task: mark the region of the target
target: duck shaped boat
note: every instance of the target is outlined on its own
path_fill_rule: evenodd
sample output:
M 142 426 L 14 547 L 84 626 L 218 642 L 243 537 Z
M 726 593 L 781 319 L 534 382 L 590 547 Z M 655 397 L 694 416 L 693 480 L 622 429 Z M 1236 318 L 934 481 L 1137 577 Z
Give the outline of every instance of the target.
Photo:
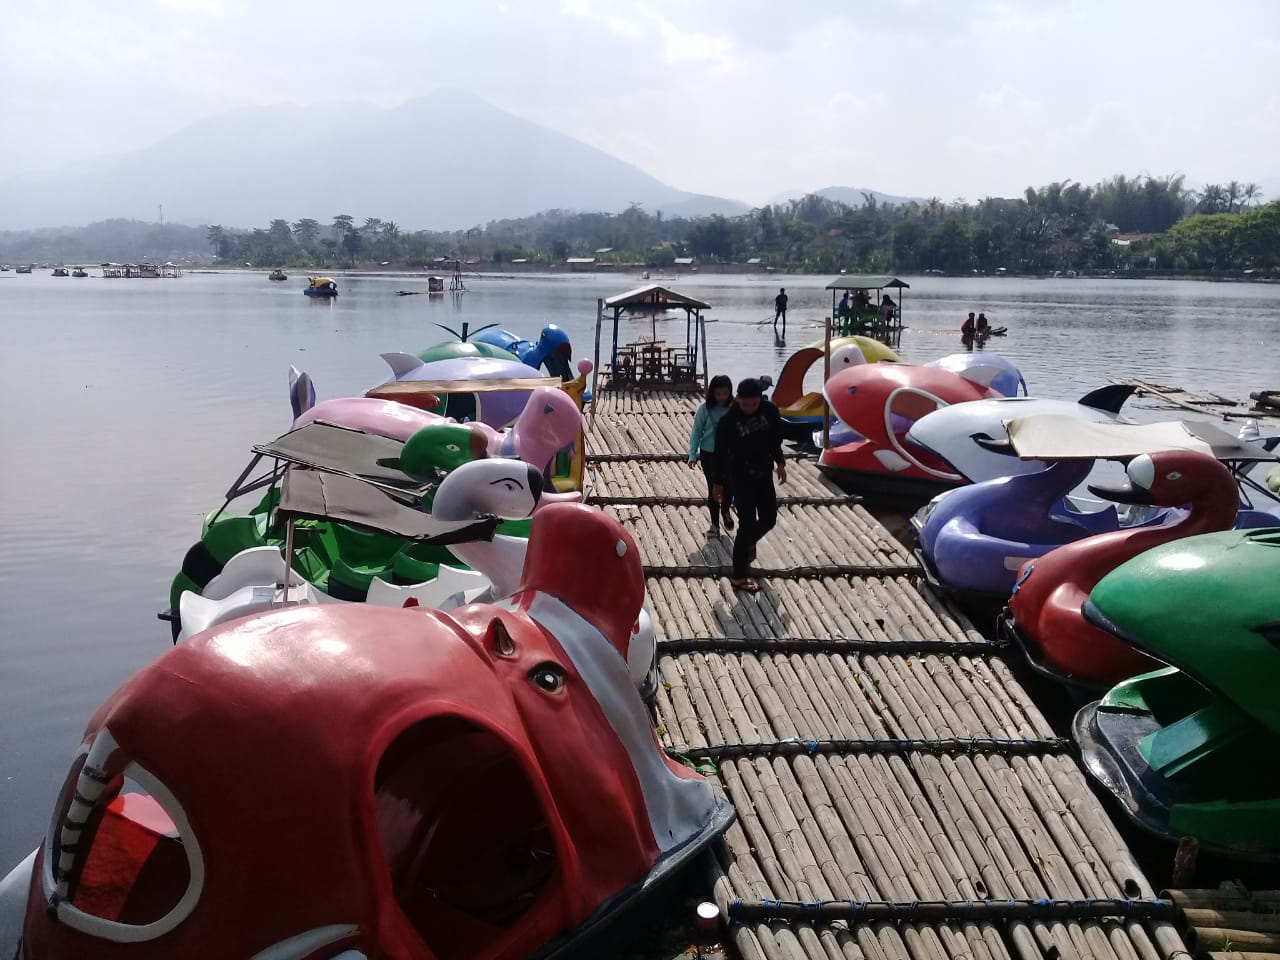
M 0 884 L 0 954 L 34 960 L 257 957 L 518 960 L 580 946 L 613 917 L 638 906 L 730 826 L 734 809 L 714 785 L 664 754 L 621 653 L 644 601 L 643 571 L 636 544 L 617 521 L 586 505 L 558 504 L 539 515 L 519 587 L 509 598 L 450 611 L 347 606 L 291 608 L 227 623 L 173 648 L 131 677 L 89 721 L 40 847 Z M 562 562 L 566 546 L 592 577 Z
M 1126 466 L 1127 482 L 1116 487 L 1089 486 L 1094 494 L 1117 503 L 1137 503 L 1167 507 L 1187 506 L 1188 512 L 1175 522 L 1105 533 L 1068 543 L 1022 565 L 999 629 L 1004 638 L 1018 643 L 1033 668 L 1079 690 L 1096 691 L 1155 666 L 1148 656 L 1085 622 L 1080 611 L 1091 590 L 1106 573 L 1150 548 L 1197 534 L 1230 529 L 1236 517 L 1240 493 L 1231 471 L 1208 453 L 1190 450 L 1162 450 L 1133 457 Z
M 305 295 L 313 298 L 328 299 L 338 297 L 338 288 L 335 280 L 328 277 L 311 277 L 303 291 Z
M 1077 713 L 1072 727 L 1088 773 L 1119 800 L 1122 811 L 1141 827 L 1173 842 L 1184 836 L 1196 837 L 1201 849 L 1235 859 L 1280 862 L 1280 768 L 1273 760 L 1280 752 L 1280 700 L 1276 696 L 1280 664 L 1280 528 L 1206 534 L 1155 547 L 1111 571 L 1096 584 L 1083 606 L 1083 618 L 1095 630 L 1170 665 L 1123 681 Z
M 823 398 L 821 392 L 806 392 L 804 388 L 806 376 L 816 363 L 823 359 L 826 344 L 820 340 L 799 350 L 788 359 L 779 374 L 771 399 L 785 420 L 810 424 L 821 424 L 823 417 Z M 849 366 L 880 362 L 901 362 L 901 357 L 892 349 L 879 341 L 860 335 L 832 338 L 830 342 L 831 370 L 833 374 Z
M 907 434 L 915 422 L 938 408 L 994 396 L 994 391 L 946 370 L 895 363 L 879 363 L 849 367 L 832 376 L 824 386 L 825 396 L 841 422 L 856 434 L 856 438 L 822 450 L 818 467 L 849 493 L 869 493 L 921 500 L 966 481 L 935 454 L 906 443 Z

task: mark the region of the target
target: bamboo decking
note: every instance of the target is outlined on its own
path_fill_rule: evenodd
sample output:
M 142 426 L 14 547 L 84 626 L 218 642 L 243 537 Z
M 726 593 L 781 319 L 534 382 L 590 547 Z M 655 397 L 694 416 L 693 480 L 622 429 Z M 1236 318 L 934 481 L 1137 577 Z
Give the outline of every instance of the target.
M 760 544 L 757 568 L 766 579 L 757 595 L 736 594 L 727 583 L 730 541 L 706 542 L 705 480 L 685 465 L 688 430 L 699 397 L 691 395 L 603 393 L 594 400 L 587 442 L 590 500 L 622 520 L 640 545 L 658 642 L 662 681 L 656 704 L 660 735 L 668 751 L 696 763 L 723 787 L 739 813 L 711 862 L 708 886 L 726 919 L 731 947 L 746 960 L 936 960 L 1004 958 L 1152 960 L 1188 958 L 1167 903 L 1153 900 L 1154 894 L 1069 752 L 989 643 L 924 583 L 910 555 L 871 515 L 828 485 L 810 462 L 797 462 L 780 494 L 779 526 Z

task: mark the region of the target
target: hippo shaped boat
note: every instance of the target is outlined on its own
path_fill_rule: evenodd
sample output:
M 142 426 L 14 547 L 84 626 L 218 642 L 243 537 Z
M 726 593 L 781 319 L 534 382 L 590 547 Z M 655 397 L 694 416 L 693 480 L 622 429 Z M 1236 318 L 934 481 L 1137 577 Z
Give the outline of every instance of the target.
M 444 612 L 359 605 L 291 608 L 227 623 L 173 648 L 128 679 L 94 715 L 76 749 L 44 842 L 0 884 L 0 955 L 35 960 L 162 958 L 402 958 L 406 960 L 518 960 L 575 945 L 618 913 L 638 904 L 729 827 L 734 809 L 714 786 L 664 753 L 622 655 L 644 598 L 643 570 L 636 544 L 617 521 L 583 504 L 556 504 L 534 521 L 555 528 L 555 536 L 534 535 L 518 590 L 503 601 Z M 581 566 L 563 563 L 565 549 L 581 558 Z

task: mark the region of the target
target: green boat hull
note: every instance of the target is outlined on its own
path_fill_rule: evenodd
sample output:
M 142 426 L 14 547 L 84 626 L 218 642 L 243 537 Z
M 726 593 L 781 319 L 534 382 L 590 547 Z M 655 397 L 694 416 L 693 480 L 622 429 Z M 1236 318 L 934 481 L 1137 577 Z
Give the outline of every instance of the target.
M 295 522 L 293 569 L 311 584 L 336 599 L 357 602 L 365 600 L 374 577 L 399 585 L 422 583 L 436 578 L 440 565 L 469 569 L 445 547 L 415 542 L 330 521 L 302 520 Z M 250 548 L 268 546 L 284 551 L 287 531 L 284 522 L 273 521 L 272 512 L 280 494 L 274 488 L 247 514 L 222 513 L 205 519 L 201 539 L 188 550 L 181 568 L 171 583 L 169 616 L 174 618 L 183 591 L 202 594 L 205 587 L 235 555 Z M 501 534 L 527 538 L 532 520 L 502 521 Z M 179 627 L 175 620 L 175 637 Z
M 1089 773 L 1117 798 L 1125 812 L 1139 825 L 1171 840 L 1195 836 L 1203 849 L 1243 860 L 1280 862 L 1280 715 L 1280 588 L 1280 529 L 1224 532 L 1189 538 L 1153 549 L 1116 569 L 1097 584 L 1083 610 L 1086 620 L 1173 666 L 1131 678 L 1076 714 L 1073 730 Z

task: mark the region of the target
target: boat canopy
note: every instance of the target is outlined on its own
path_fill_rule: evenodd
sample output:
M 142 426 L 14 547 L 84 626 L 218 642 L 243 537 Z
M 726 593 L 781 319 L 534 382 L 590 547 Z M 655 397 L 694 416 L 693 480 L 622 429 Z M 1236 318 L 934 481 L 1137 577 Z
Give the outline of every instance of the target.
M 425 541 L 438 545 L 492 539 L 499 522 L 496 517 L 475 521 L 444 521 L 404 503 L 375 486 L 354 477 L 294 465 L 285 470 L 277 512 L 283 518 L 332 520 L 416 541 Z
M 709 303 L 679 293 L 657 284 L 650 284 L 604 299 L 604 306 L 610 309 L 624 309 L 631 307 L 663 305 L 672 308 L 681 308 L 689 310 L 703 310 L 710 309 Z
M 826 289 L 840 291 L 861 289 L 865 290 L 896 289 L 909 289 L 909 284 L 902 280 L 892 276 L 844 275 L 826 285 Z
M 1185 450 L 1201 452 L 1227 462 L 1273 461 L 1279 458 L 1265 444 L 1242 441 L 1210 423 L 1194 421 L 1168 421 L 1146 424 L 1094 423 L 1063 415 L 1045 414 L 1009 420 L 1006 425 L 1010 443 L 1019 458 L 1041 460 L 1106 459 L 1121 460 L 1165 450 Z
M 412 380 L 390 380 L 368 391 L 366 395 L 395 401 L 397 394 L 406 395 L 472 393 L 531 391 L 540 387 L 561 388 L 564 382 L 558 377 L 522 378 L 426 381 Z
M 410 477 L 398 468 L 398 460 L 404 445 L 400 441 L 320 421 L 315 421 L 293 430 L 270 442 L 253 446 L 253 452 L 257 455 L 353 478 L 386 490 L 414 503 L 427 493 L 431 484 Z
M 313 287 L 321 287 L 333 284 L 336 285 L 336 283 L 332 278 L 326 277 L 312 277 L 309 284 Z

